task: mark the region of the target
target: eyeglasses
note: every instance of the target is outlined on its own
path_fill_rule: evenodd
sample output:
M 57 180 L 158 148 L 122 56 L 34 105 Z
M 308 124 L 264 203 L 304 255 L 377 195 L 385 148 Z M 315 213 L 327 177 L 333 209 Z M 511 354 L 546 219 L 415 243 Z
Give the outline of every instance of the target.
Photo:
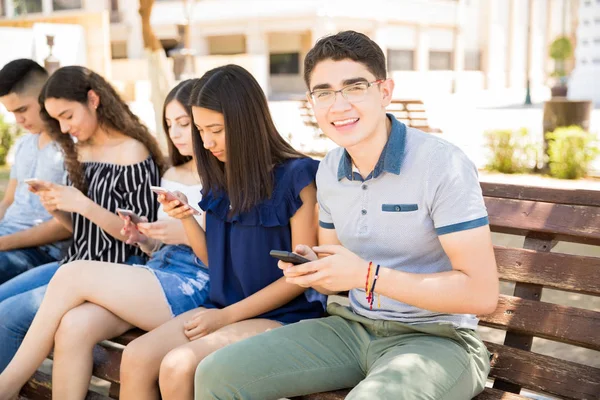
M 337 93 L 340 93 L 349 103 L 355 103 L 363 101 L 365 98 L 369 88 L 374 85 L 384 82 L 384 79 L 380 79 L 372 82 L 360 82 L 346 86 L 339 90 L 323 89 L 315 90 L 309 93 L 316 107 L 321 108 L 329 107 L 335 103 Z

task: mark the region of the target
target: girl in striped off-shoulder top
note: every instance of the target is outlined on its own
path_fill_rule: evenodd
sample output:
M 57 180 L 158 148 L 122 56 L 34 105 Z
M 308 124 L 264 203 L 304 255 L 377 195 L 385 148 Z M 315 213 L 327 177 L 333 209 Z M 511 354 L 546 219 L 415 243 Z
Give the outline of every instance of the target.
M 59 69 L 49 78 L 40 95 L 41 111 L 50 132 L 63 149 L 68 177 L 65 186 L 45 182 L 43 189 L 37 191 L 45 208 L 73 234 L 73 241 L 62 261 L 41 266 L 26 272 L 0 286 L 0 351 L 0 371 L 4 370 L 15 354 L 40 304 L 49 281 L 63 263 L 75 260 L 93 260 L 120 263 L 139 263 L 144 261 L 146 255 L 137 247 L 126 243 L 127 237 L 121 233 L 122 221 L 115 213 L 117 208 L 129 209 L 151 221 L 155 220 L 157 209 L 156 202 L 150 186 L 159 184 L 165 162 L 155 139 L 103 77 L 83 67 L 70 66 Z M 0 375 L 0 398 L 15 391 L 13 378 L 9 377 L 10 368 Z M 4 386 L 4 382 L 11 382 L 10 387 Z

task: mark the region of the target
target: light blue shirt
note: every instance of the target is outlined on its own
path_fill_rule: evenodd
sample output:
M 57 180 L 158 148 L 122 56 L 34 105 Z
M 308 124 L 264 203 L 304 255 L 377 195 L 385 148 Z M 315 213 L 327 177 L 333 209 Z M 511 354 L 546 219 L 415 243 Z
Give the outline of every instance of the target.
M 65 185 L 66 177 L 63 154 L 58 145 L 54 142 L 49 143 L 40 150 L 39 145 L 39 134 L 25 134 L 16 143 L 14 163 L 9 178 L 18 180 L 13 203 L 8 208 L 3 218 L 0 222 L 5 231 L 9 228 L 14 232 L 31 228 L 53 217 L 42 206 L 39 196 L 29 191 L 29 187 L 24 181 L 29 178 L 33 178 Z M 55 255 L 57 246 L 45 246 Z
M 476 167 L 460 149 L 446 141 L 407 126 L 388 114 L 392 123 L 390 136 L 372 173 L 364 180 L 353 168 L 349 154 L 342 148 L 332 150 L 320 164 L 316 178 L 320 226 L 327 229 L 334 229 L 342 245 L 373 264 L 401 271 L 424 274 L 450 271 L 452 266 L 440 243 L 438 236 L 489 224 Z M 349 296 L 352 309 L 358 314 L 374 319 L 394 320 L 409 323 L 435 323 L 446 322 L 458 327 L 474 329 L 478 323 L 474 315 L 437 313 L 422 309 L 382 296 L 380 308 L 376 297 L 372 311 L 366 301 L 364 288 L 351 290 Z

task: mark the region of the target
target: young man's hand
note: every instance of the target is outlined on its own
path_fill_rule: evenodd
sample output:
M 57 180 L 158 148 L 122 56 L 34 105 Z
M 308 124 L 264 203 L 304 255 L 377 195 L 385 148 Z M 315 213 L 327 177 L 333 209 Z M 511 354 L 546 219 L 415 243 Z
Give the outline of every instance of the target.
M 363 286 L 366 278 L 369 263 L 341 245 L 324 245 L 313 248 L 314 253 L 327 256 L 308 263 L 297 265 L 288 265 L 284 270 L 284 274 L 288 283 L 296 284 L 303 287 L 316 287 L 333 292 L 345 291 Z M 306 254 L 300 254 L 308 258 Z

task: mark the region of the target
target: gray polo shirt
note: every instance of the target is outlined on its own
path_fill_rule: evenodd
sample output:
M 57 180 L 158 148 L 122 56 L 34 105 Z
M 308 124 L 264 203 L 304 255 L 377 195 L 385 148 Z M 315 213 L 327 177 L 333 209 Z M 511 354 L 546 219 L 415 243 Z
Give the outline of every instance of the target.
M 487 225 L 488 218 L 475 166 L 459 148 L 440 138 L 406 126 L 388 114 L 392 124 L 390 136 L 372 173 L 364 180 L 353 167 L 349 154 L 342 148 L 331 150 L 320 164 L 316 179 L 318 194 L 320 226 L 327 229 L 335 229 L 341 244 L 364 259 L 388 268 L 411 273 L 434 273 L 453 270 L 437 236 Z M 384 319 L 412 323 L 451 322 L 454 326 L 474 329 L 478 321 L 474 315 L 460 314 L 446 314 L 424 310 L 380 295 L 381 308 L 377 308 L 377 296 L 371 311 L 366 300 L 364 289 L 352 289 L 349 295 L 351 306 L 356 313 L 374 319 Z

